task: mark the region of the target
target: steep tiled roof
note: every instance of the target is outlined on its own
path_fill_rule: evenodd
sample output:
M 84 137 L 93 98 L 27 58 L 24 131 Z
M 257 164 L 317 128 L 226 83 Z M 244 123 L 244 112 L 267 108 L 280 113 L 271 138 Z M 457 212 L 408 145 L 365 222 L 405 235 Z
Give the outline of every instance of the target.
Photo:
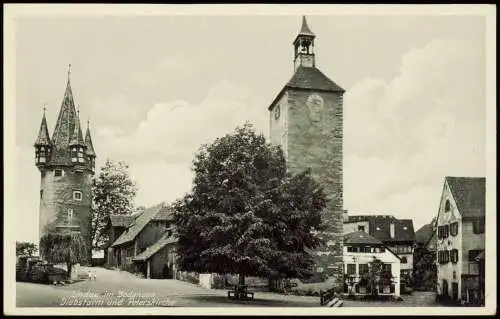
M 314 67 L 309 67 L 299 66 L 296 71 L 292 77 L 276 97 L 268 108 L 270 110 L 271 108 L 281 96 L 286 89 L 303 89 L 319 91 L 336 92 L 344 93 L 346 91 L 339 86 L 325 75 L 318 69 Z
M 68 149 L 70 140 L 73 134 L 75 126 L 76 113 L 70 81 L 68 80 L 61 107 L 52 137 L 53 149 L 50 163 L 58 165 L 71 165 L 70 154 Z
M 153 218 L 154 220 L 165 221 L 171 220 L 172 216 L 173 210 L 170 206 L 166 206 L 162 208 L 158 211 L 158 212 Z
M 308 67 L 300 66 L 286 85 L 286 87 L 293 88 L 306 89 L 327 91 L 336 92 L 345 92 L 345 90 L 339 86 L 325 75 L 318 69 L 314 67 Z
M 87 126 L 86 134 L 85 139 L 86 153 L 87 155 L 96 156 L 91 137 L 90 130 L 89 126 Z
M 427 243 L 434 232 L 432 224 L 427 224 L 423 226 L 420 229 L 415 232 L 415 238 L 418 243 L 425 244 Z
M 73 132 L 69 145 L 85 145 L 79 119 L 78 113 L 77 111 L 77 115 L 75 118 L 75 124 Z
M 397 219 L 390 215 L 364 215 L 360 216 L 348 216 L 348 222 L 352 222 L 369 221 L 369 233 L 374 237 L 384 242 L 390 241 L 392 242 L 411 241 L 415 241 L 415 234 L 413 226 L 413 221 L 409 219 Z M 395 231 L 394 238 L 391 238 L 390 233 L 390 224 L 394 222 L 394 229 Z
M 144 229 L 149 222 L 155 218 L 159 211 L 166 208 L 163 202 L 161 204 L 151 207 L 147 209 L 139 216 L 133 220 L 129 226 L 111 246 L 114 247 L 122 245 L 134 240 L 139 233 Z
M 177 242 L 177 238 L 168 234 L 169 233 L 165 233 L 159 240 L 142 252 L 135 257 L 134 256 L 133 261 L 143 261 L 147 260 L 153 256 L 168 244 L 176 243 Z
M 477 217 L 485 215 L 485 185 L 486 179 L 483 177 L 453 177 L 447 176 L 446 180 L 457 205 L 461 215 L 465 217 Z
M 36 146 L 47 146 L 51 144 L 50 137 L 48 130 L 45 112 L 44 112 L 41 123 L 39 131 L 38 136 L 34 144 Z
M 134 217 L 130 215 L 110 215 L 110 220 L 112 228 L 113 227 L 128 227 L 130 224 L 134 219 Z
M 344 244 L 366 244 L 379 245 L 383 245 L 383 243 L 379 240 L 375 238 L 367 233 L 362 231 L 357 231 L 355 232 L 349 233 L 345 235 L 344 236 Z

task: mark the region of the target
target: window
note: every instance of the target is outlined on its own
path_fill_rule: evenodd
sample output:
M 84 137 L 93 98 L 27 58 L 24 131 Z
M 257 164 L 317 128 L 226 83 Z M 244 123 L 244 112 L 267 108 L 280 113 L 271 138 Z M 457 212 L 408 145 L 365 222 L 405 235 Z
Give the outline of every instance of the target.
M 392 266 L 391 268 L 392 265 L 388 263 L 384 263 L 383 265 L 382 263 L 382 271 L 384 272 L 388 272 L 389 274 L 392 270 Z
M 385 247 L 380 247 L 380 252 L 383 253 L 385 252 Z
M 474 234 L 480 234 L 484 233 L 485 229 L 485 222 L 484 218 L 482 218 L 475 220 L 473 223 L 473 230 Z
M 403 256 L 402 258 L 401 256 L 401 263 L 406 264 L 407 262 L 407 257 Z
M 445 264 L 449 262 L 450 260 L 450 251 L 446 250 L 441 250 L 443 251 L 438 251 L 438 262 L 441 264 Z
M 352 275 L 356 274 L 356 264 L 347 264 L 347 275 Z
M 78 153 L 78 162 L 83 163 L 84 163 L 85 159 L 84 161 L 84 155 L 82 151 Z
M 43 197 L 43 190 L 40 190 L 40 199 L 44 198 Z
M 449 225 L 444 225 L 443 238 L 448 238 L 449 236 Z
M 63 170 L 57 169 L 55 170 L 54 171 L 54 176 L 59 177 L 63 176 Z
M 82 200 L 82 192 L 80 191 L 73 191 L 73 200 L 80 201 Z
M 353 247 L 352 246 L 348 246 L 347 248 L 347 252 L 353 252 Z
M 369 268 L 368 264 L 359 264 L 359 274 L 361 275 L 369 272 Z
M 481 250 L 469 250 L 468 256 L 468 260 L 471 262 L 476 262 L 476 257 L 483 251 Z
M 454 223 L 450 224 L 450 234 L 453 236 L 457 236 L 458 232 L 458 222 L 452 222 Z
M 452 249 L 450 252 L 450 259 L 452 263 L 457 263 L 458 261 L 458 249 Z
M 71 208 L 69 208 L 67 212 L 67 223 L 70 224 L 71 224 L 73 217 L 73 209 Z
M 365 230 L 365 226 L 359 225 L 358 227 L 358 231 L 360 231 L 364 232 Z
M 371 247 L 363 246 L 365 247 L 360 247 L 361 252 L 367 253 L 371 253 Z
M 445 212 L 449 212 L 451 209 L 451 205 L 449 200 L 447 200 L 445 204 Z

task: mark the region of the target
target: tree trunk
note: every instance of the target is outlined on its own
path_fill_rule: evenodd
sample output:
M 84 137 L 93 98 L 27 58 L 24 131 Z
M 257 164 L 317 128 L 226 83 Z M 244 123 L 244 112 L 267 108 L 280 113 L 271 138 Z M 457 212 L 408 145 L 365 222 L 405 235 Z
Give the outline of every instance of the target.
M 68 279 L 72 279 L 71 278 L 72 264 L 68 262 L 67 265 L 67 267 Z
M 245 275 L 242 273 L 240 273 L 239 276 L 239 285 L 244 285 L 245 283 Z

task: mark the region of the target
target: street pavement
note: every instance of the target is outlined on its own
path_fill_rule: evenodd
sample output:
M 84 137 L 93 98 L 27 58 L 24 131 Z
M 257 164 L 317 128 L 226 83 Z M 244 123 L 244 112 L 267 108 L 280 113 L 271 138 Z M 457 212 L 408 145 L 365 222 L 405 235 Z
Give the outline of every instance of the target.
M 256 292 L 254 301 L 240 301 L 228 300 L 226 290 L 207 289 L 191 283 L 176 280 L 162 279 L 142 279 L 124 271 L 110 270 L 96 267 L 91 269 L 96 275 L 96 280 L 86 280 L 63 286 L 57 286 L 20 282 L 16 283 L 16 301 L 18 307 L 84 307 L 88 306 L 99 307 L 209 307 L 236 307 L 241 306 L 252 307 L 319 307 L 319 297 L 286 296 L 265 292 Z
M 20 282 L 16 283 L 16 297 L 17 307 L 242 307 L 319 307 L 319 297 L 284 295 L 268 292 L 256 292 L 254 301 L 241 301 L 227 300 L 227 290 L 207 289 L 191 283 L 176 280 L 162 279 L 147 279 L 139 278 L 125 271 L 111 270 L 96 267 L 92 268 L 82 267 L 82 270 L 89 269 L 96 274 L 96 280 L 86 280 L 63 286 L 57 286 Z M 344 307 L 395 307 L 436 306 L 433 293 L 415 292 L 411 295 L 403 295 L 404 302 L 344 300 Z

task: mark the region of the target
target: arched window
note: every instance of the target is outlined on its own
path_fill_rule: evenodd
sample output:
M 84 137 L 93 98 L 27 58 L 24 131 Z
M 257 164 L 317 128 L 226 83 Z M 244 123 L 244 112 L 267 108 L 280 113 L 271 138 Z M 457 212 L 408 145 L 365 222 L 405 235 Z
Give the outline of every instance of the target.
M 447 200 L 445 204 L 445 212 L 449 212 L 451 209 L 451 205 L 449 200 Z
M 402 258 L 401 256 L 401 263 L 405 264 L 409 261 L 407 261 L 407 257 L 403 256 Z

